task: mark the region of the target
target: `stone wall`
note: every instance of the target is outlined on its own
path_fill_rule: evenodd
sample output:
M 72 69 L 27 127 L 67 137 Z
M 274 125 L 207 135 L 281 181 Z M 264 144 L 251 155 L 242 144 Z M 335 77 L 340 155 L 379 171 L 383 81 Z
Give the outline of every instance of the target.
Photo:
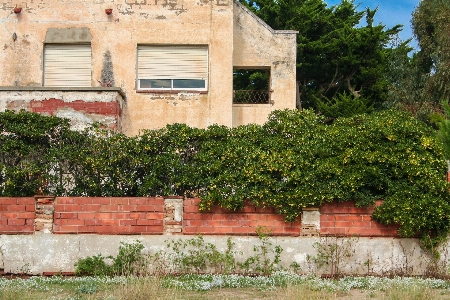
M 29 87 L 0 87 L 0 111 L 9 110 L 17 111 L 24 110 L 50 116 L 55 116 L 69 119 L 72 130 L 82 130 L 95 123 L 100 123 L 103 127 L 115 130 L 121 130 L 123 108 L 125 103 L 124 96 L 120 88 L 109 88 L 105 87 L 95 88 L 67 88 Z

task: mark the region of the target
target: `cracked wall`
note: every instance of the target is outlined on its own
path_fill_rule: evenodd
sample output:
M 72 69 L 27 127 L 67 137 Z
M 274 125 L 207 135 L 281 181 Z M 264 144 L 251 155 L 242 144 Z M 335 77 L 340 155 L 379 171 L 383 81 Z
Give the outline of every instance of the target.
M 297 47 L 296 38 L 296 31 L 284 30 L 274 30 L 271 28 L 246 8 L 238 3 L 234 3 L 234 23 L 233 42 L 234 46 L 233 53 L 233 65 L 237 68 L 245 69 L 270 68 L 270 89 L 274 91 L 271 94 L 270 104 L 233 104 L 233 126 L 237 126 L 250 123 L 254 123 L 263 124 L 272 110 L 279 109 L 295 109 L 296 73 L 296 51 Z
M 17 111 L 24 110 L 50 116 L 55 116 L 69 119 L 71 124 L 71 128 L 75 130 L 82 130 L 95 123 L 99 123 L 106 128 L 117 130 L 121 129 L 122 110 L 124 101 L 122 97 L 118 91 L 90 90 L 76 89 L 68 91 L 29 89 L 27 90 L 0 88 L 0 111 L 10 110 Z
M 121 120 L 121 130 L 128 135 L 136 135 L 143 129 L 157 129 L 173 123 L 185 123 L 190 126 L 203 128 L 213 124 L 231 126 L 256 121 L 260 124 L 270 111 L 280 108 L 295 108 L 295 88 L 283 82 L 283 76 L 291 80 L 292 68 L 285 56 L 292 55 L 295 62 L 295 52 L 289 46 L 296 35 L 291 33 L 282 34 L 271 31 L 263 22 L 257 20 L 230 0 L 76 0 L 72 1 L 56 0 L 43 0 L 27 1 L 5 0 L 0 7 L 0 35 L 3 51 L 0 57 L 0 86 L 8 87 L 13 86 L 30 88 L 43 86 L 43 59 L 45 43 L 90 43 L 92 52 L 91 87 L 112 86 L 120 88 L 127 97 Z M 174 93 L 137 91 L 136 87 L 137 45 L 208 45 L 208 91 L 200 93 L 179 91 Z M 246 111 L 233 111 L 232 96 L 232 67 L 247 64 L 268 66 L 272 68 L 275 105 L 254 107 Z M 114 70 L 113 83 L 105 82 L 105 57 L 107 58 L 108 70 Z M 247 45 L 260 41 L 267 47 L 265 52 L 260 49 L 250 49 Z M 22 7 L 22 12 L 16 15 L 13 11 L 15 7 Z M 279 47 L 287 47 L 286 53 L 281 54 Z M 279 64 L 269 64 L 267 60 L 277 60 Z M 264 57 L 266 61 L 260 61 L 259 56 Z M 0 91 L 0 103 L 4 96 Z M 113 9 L 109 15 L 106 9 Z M 250 55 L 249 51 L 256 51 Z

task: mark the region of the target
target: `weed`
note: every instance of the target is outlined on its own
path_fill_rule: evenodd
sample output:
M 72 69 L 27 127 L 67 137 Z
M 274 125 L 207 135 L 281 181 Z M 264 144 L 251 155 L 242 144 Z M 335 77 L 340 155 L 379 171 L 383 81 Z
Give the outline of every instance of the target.
M 319 268 L 327 267 L 328 274 L 332 277 L 342 277 L 342 268 L 345 262 L 352 257 L 355 252 L 354 245 L 359 238 L 355 237 L 345 239 L 336 237 L 336 236 L 331 237 L 327 237 L 321 238 L 320 242 L 316 242 L 312 245 L 318 252 L 316 256 L 307 256 L 307 259 L 314 262 Z M 368 270 L 370 270 L 369 261 L 367 263 Z
M 256 232 L 261 243 L 260 245 L 255 245 L 253 249 L 255 254 L 255 255 L 248 258 L 242 263 L 238 263 L 238 266 L 243 269 L 247 273 L 253 272 L 255 273 L 268 275 L 280 269 L 281 269 L 278 264 L 280 263 L 280 257 L 283 249 L 278 245 L 273 248 L 273 244 L 271 243 L 269 238 L 271 233 L 267 228 L 262 226 L 257 226 Z
M 236 265 L 235 254 L 239 253 L 233 250 L 235 243 L 231 242 L 231 238 L 227 238 L 227 249 L 223 252 L 219 251 L 215 245 L 211 243 L 206 243 L 201 235 L 198 235 L 197 237 L 185 240 L 180 239 L 178 240 L 166 241 L 166 247 L 172 251 L 170 253 L 160 252 L 155 255 L 156 261 L 158 266 L 164 265 L 162 262 L 170 261 L 171 268 L 169 267 L 173 272 L 185 274 L 186 273 L 198 273 L 210 272 L 228 274 L 236 271 Z
M 135 275 L 144 272 L 148 266 L 148 261 L 144 255 L 141 252 L 144 248 L 141 241 L 137 240 L 132 243 L 120 243 L 118 254 L 116 257 L 110 256 L 104 256 L 100 254 L 93 256 L 80 259 L 74 264 L 76 268 L 75 273 L 77 275 L 83 275 L 98 276 L 102 275 L 106 276 L 119 275 Z
M 15 273 L 18 274 L 24 275 L 25 274 L 29 274 L 31 271 L 31 265 L 30 263 L 27 263 L 23 264 L 19 269 L 18 267 Z
M 297 274 L 301 272 L 302 268 L 301 268 L 300 264 L 294 261 L 294 263 L 293 261 L 290 265 L 290 268 L 293 272 Z
M 77 290 L 79 294 L 92 294 L 96 293 L 98 289 L 98 285 L 94 283 L 90 282 L 79 286 Z
M 89 275 L 93 276 L 106 275 L 111 275 L 111 266 L 106 263 L 105 259 L 110 257 L 105 257 L 101 254 L 93 256 L 80 259 L 75 263 L 76 270 L 75 271 L 75 275 L 81 276 L 85 276 Z
M 145 271 L 148 265 L 147 261 L 145 257 L 141 252 L 144 248 L 142 241 L 137 240 L 130 244 L 121 242 L 119 248 L 118 255 L 114 258 L 112 258 L 113 262 L 112 268 L 114 274 L 119 275 L 133 275 L 141 273 Z

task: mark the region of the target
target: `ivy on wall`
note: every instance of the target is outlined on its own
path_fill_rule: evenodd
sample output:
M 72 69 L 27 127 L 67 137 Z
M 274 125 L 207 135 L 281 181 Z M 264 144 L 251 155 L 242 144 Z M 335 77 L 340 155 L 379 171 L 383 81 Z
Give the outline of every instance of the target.
M 175 195 L 200 196 L 200 209 L 206 210 L 215 203 L 229 209 L 241 209 L 247 199 L 261 206 L 273 206 L 290 221 L 296 220 L 304 207 L 319 206 L 325 202 L 353 200 L 358 207 L 373 204 L 375 200 L 384 199 L 383 204 L 375 209 L 373 217 L 383 224 L 400 224 L 400 235 L 409 236 L 420 234 L 434 237 L 433 243 L 449 231 L 450 200 L 449 185 L 445 180 L 446 166 L 441 147 L 432 129 L 404 112 L 385 111 L 334 120 L 333 124 L 325 124 L 323 118 L 310 111 L 283 110 L 272 113 L 268 121 L 262 126 L 254 124 L 232 128 L 216 125 L 203 129 L 191 128 L 182 124 L 169 125 L 162 129 L 147 131 L 137 137 L 128 137 L 122 134 L 96 128 L 81 132 L 71 131 L 67 120 L 42 116 L 27 112 L 14 113 L 9 111 L 0 114 L 0 196 L 29 196 L 40 192 L 58 195 L 89 196 L 140 196 Z

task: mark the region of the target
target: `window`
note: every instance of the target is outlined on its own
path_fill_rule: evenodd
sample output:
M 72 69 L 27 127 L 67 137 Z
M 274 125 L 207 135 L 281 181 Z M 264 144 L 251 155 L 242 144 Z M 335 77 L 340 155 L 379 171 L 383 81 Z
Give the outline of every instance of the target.
M 137 86 L 138 90 L 190 90 L 207 91 L 208 65 L 208 50 L 207 46 L 138 46 L 138 66 L 137 75 L 138 79 Z
M 55 87 L 91 87 L 91 46 L 88 44 L 46 44 L 44 47 L 44 86 Z
M 251 68 L 243 69 L 241 68 L 233 70 L 233 104 L 271 104 L 271 95 L 272 91 L 270 88 L 270 67 L 267 68 Z

